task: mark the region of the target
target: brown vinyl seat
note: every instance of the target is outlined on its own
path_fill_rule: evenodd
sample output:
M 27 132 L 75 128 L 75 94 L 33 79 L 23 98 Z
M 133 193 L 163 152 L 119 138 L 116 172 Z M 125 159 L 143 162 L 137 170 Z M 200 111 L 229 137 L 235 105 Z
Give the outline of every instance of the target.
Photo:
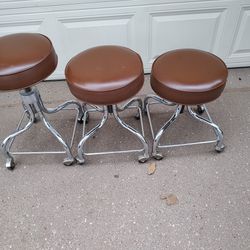
M 47 115 L 61 111 L 70 105 L 75 105 L 78 110 L 77 117 L 79 114 L 78 120 L 81 120 L 82 110 L 80 103 L 73 101 L 67 101 L 55 108 L 46 109 L 38 89 L 38 88 L 32 86 L 47 78 L 56 68 L 58 60 L 52 43 L 48 37 L 38 33 L 19 33 L 0 37 L 0 91 L 4 91 L 19 90 L 19 94 L 21 98 L 24 112 L 17 128 L 13 133 L 6 137 L 0 145 L 0 149 L 6 159 L 5 168 L 12 170 L 15 166 L 14 158 L 10 151 L 15 138 L 19 135 L 24 133 L 33 126 L 34 123 L 41 121 L 48 130 L 61 145 L 64 149 L 65 154 L 67 155 L 63 162 L 67 166 L 72 165 L 75 161 L 73 154 L 72 156 L 71 146 L 63 138 L 60 134 L 49 122 L 47 118 Z M 19 154 L 23 155 L 36 154 L 55 154 L 63 152 L 61 151 L 26 151 L 22 150 Z M 25 123 L 26 120 L 26 125 L 20 127 L 20 125 Z
M 55 52 L 52 44 L 50 40 L 45 36 L 40 34 L 24 33 L 14 34 L 0 37 L 0 91 L 8 91 L 12 90 L 23 89 L 35 84 L 48 77 L 55 69 L 57 65 L 57 56 Z
M 186 105 L 193 105 L 202 104 L 213 101 L 221 95 L 226 83 L 228 72 L 227 67 L 221 59 L 210 53 L 194 49 L 180 49 L 165 53 L 156 59 L 152 67 L 151 82 L 152 89 L 161 97 L 174 103 Z
M 132 97 L 141 89 L 144 81 L 144 76 L 143 65 L 140 56 L 135 52 L 127 48 L 119 46 L 99 46 L 86 50 L 72 58 L 66 66 L 65 73 L 69 88 L 73 95 L 83 102 L 100 105 L 110 105 L 119 103 Z
M 212 143 L 216 142 L 215 149 L 218 153 L 224 151 L 223 137 L 223 133 L 217 124 L 214 123 L 205 104 L 218 98 L 221 94 L 226 84 L 228 73 L 227 67 L 221 59 L 211 53 L 194 49 L 181 49 L 170 51 L 158 57 L 153 64 L 151 76 L 151 85 L 157 96 L 153 95 L 150 95 L 145 98 L 144 105 L 147 111 L 151 132 L 154 131 L 150 114 L 150 100 L 154 100 L 154 104 L 158 103 L 160 104 L 177 106 L 173 114 L 158 131 L 156 134 L 152 132 L 153 140 L 153 147 L 152 154 L 155 159 L 161 160 L 164 156 L 159 152 L 160 148 L 171 148 L 179 146 L 188 146 Z M 160 144 L 161 137 L 183 112 L 186 112 L 193 118 L 213 128 L 216 139 L 211 141 L 204 141 L 188 142 L 176 144 Z M 195 111 L 193 106 L 197 106 Z M 206 116 L 201 115 L 205 112 Z
M 84 129 L 88 118 L 89 112 L 97 112 L 102 114 L 101 121 L 94 127 L 84 134 L 78 145 L 78 154 L 76 159 L 79 164 L 84 164 L 87 155 L 104 154 L 140 152 L 138 161 L 142 163 L 147 161 L 149 157 L 148 149 L 148 145 L 144 137 L 143 125 L 141 122 L 142 130 L 142 134 L 122 120 L 119 113 L 129 108 L 138 110 L 137 117 L 142 121 L 142 99 L 134 95 L 143 87 L 144 79 L 143 63 L 139 55 L 131 49 L 119 46 L 109 45 L 105 46 L 100 46 L 88 49 L 78 54 L 70 60 L 65 69 L 65 73 L 69 88 L 71 92 L 75 97 L 84 102 L 83 109 L 84 114 L 83 117 Z M 98 130 L 102 128 L 111 115 L 118 124 L 136 137 L 142 143 L 143 149 L 120 150 L 105 152 L 98 152 L 86 153 L 85 145 L 88 140 L 95 135 Z M 119 103 L 129 99 L 129 101 L 123 105 L 119 105 Z M 91 109 L 87 108 L 90 104 Z

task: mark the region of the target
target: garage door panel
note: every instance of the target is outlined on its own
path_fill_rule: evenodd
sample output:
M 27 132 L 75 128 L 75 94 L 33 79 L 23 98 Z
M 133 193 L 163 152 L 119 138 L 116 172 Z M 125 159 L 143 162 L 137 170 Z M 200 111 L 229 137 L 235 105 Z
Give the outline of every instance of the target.
M 17 22 L 9 22 L 3 23 L 5 22 L 0 23 L 0 36 L 2 36 L 14 33 L 23 32 L 39 32 L 39 30 L 43 22 L 43 20 L 35 20 L 37 21 Z
M 63 41 L 64 46 L 60 48 L 62 50 L 57 49 L 58 54 L 64 54 L 59 63 L 57 72 L 59 75 L 62 74 L 67 63 L 70 59 L 72 57 L 78 53 L 86 49 L 96 46 L 109 44 L 110 45 L 119 45 L 129 47 L 133 47 L 132 35 L 133 31 L 133 15 L 120 15 L 116 16 L 107 16 L 99 18 L 97 17 L 66 19 L 58 18 L 58 27 L 60 30 Z
M 59 22 L 64 26 L 65 30 L 65 35 L 69 38 L 70 44 L 74 43 L 74 47 L 70 46 L 73 54 L 82 50 L 82 47 L 86 48 L 103 44 L 115 44 L 127 46 L 131 47 L 131 31 L 133 16 L 123 15 L 125 16 L 110 16 L 99 18 L 91 18 L 83 19 L 85 18 L 71 19 L 59 19 Z M 109 36 L 107 34 L 113 34 Z
M 250 8 L 243 8 L 241 14 L 239 23 L 239 27 L 238 31 L 235 36 L 232 48 L 232 51 L 231 56 L 244 56 L 241 54 L 247 54 L 247 56 L 250 52 Z
M 39 32 L 50 37 L 54 45 L 59 58 L 59 63 L 55 72 L 51 75 L 49 79 L 64 79 L 64 68 L 69 59 L 77 53 L 90 47 L 105 44 L 115 44 L 129 47 L 140 53 L 144 63 L 145 72 L 150 72 L 153 59 L 162 53 L 173 49 L 187 47 L 208 50 L 223 58 L 229 67 L 240 66 L 250 66 L 250 0 L 123 0 L 49 0 L 38 0 L 34 1 L 26 0 L 0 1 L 0 36 L 18 32 Z
M 194 48 L 201 49 L 209 51 L 213 51 L 217 40 L 220 38 L 218 32 L 219 28 L 222 24 L 222 17 L 224 9 L 219 10 L 215 10 L 193 10 L 177 12 L 153 13 L 150 18 L 150 33 L 151 31 L 150 40 L 149 53 L 150 57 L 150 61 L 152 64 L 152 60 L 162 53 L 173 49 L 184 48 Z

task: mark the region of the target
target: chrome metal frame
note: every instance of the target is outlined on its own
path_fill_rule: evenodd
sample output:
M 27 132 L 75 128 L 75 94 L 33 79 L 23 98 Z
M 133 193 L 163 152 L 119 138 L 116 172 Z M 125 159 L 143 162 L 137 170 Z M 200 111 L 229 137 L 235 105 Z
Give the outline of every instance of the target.
M 216 140 L 211 140 L 194 142 L 177 144 L 160 145 L 159 141 L 164 133 L 176 120 L 181 113 L 184 112 L 184 105 L 179 105 L 175 103 L 166 100 L 158 96 L 154 95 L 148 95 L 144 101 L 144 107 L 147 114 L 151 132 L 153 139 L 153 146 L 152 155 L 155 159 L 159 160 L 163 158 L 163 155 L 159 151 L 160 148 L 168 148 L 186 146 L 196 145 L 203 144 L 216 143 L 215 149 L 217 152 L 221 152 L 224 150 L 223 137 L 223 133 L 219 127 L 219 126 L 214 123 L 205 105 L 197 105 L 197 110 L 200 114 L 205 112 L 207 116 L 207 119 L 198 114 L 193 110 L 191 106 L 187 106 L 187 110 L 190 115 L 194 118 L 201 122 L 206 124 L 212 127 L 216 136 Z M 176 106 L 176 110 L 169 120 L 163 125 L 155 135 L 152 122 L 150 111 L 150 106 L 155 104 L 161 104 L 169 106 Z
M 24 108 L 24 112 L 20 120 L 16 129 L 12 134 L 5 138 L 1 145 L 1 150 L 3 154 L 6 159 L 6 168 L 10 169 L 14 169 L 15 165 L 13 155 L 27 155 L 50 154 L 65 154 L 66 152 L 66 157 L 63 162 L 66 166 L 72 165 L 75 161 L 75 160 L 72 154 L 71 149 L 74 139 L 76 128 L 77 122 L 82 120 L 83 114 L 83 109 L 80 103 L 73 101 L 68 101 L 60 105 L 53 109 L 49 109 L 44 106 L 43 102 L 39 93 L 38 89 L 34 87 L 35 88 L 27 88 L 20 91 L 20 95 L 22 100 L 22 104 Z M 64 148 L 64 151 L 36 151 L 14 152 L 10 152 L 12 146 L 16 137 L 21 134 L 28 130 L 33 124 L 38 121 L 42 121 L 45 126 Z M 73 129 L 71 141 L 69 145 L 65 142 L 63 138 L 49 122 L 44 114 L 50 114 L 55 113 L 63 110 L 76 110 L 77 113 Z M 22 128 L 21 128 L 23 121 L 26 116 L 28 119 L 28 123 Z M 70 105 L 74 105 L 76 108 L 66 108 Z
M 84 112 L 83 123 L 83 136 L 81 140 L 78 145 L 78 151 L 77 162 L 80 164 L 84 164 L 86 156 L 95 155 L 101 155 L 127 153 L 142 152 L 142 155 L 139 156 L 138 161 L 142 163 L 147 161 L 149 157 L 148 146 L 144 136 L 144 128 L 142 118 L 142 113 L 143 107 L 142 109 L 143 101 L 139 98 L 134 98 L 124 105 L 120 107 L 117 105 L 110 105 L 101 107 L 94 105 L 87 105 L 91 108 L 85 108 Z M 109 115 L 113 115 L 115 120 L 124 128 L 133 134 L 139 139 L 143 146 L 143 149 L 137 149 L 117 151 L 99 152 L 86 152 L 84 147 L 87 140 L 91 138 L 99 129 L 101 129 L 108 119 Z M 132 109 L 135 107 L 138 111 L 137 119 L 139 117 L 141 125 L 142 133 L 140 133 L 135 129 L 129 125 L 124 122 L 120 117 L 118 113 L 123 111 L 127 109 Z M 96 126 L 86 133 L 85 132 L 87 117 L 90 112 L 99 112 L 103 114 L 100 122 Z

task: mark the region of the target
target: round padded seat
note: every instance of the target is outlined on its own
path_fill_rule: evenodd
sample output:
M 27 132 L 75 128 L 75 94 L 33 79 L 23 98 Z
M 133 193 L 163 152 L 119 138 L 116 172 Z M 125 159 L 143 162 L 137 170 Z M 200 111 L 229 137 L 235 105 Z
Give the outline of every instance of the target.
M 119 46 L 99 46 L 86 50 L 72 58 L 66 66 L 65 73 L 69 88 L 73 95 L 82 101 L 93 104 L 102 105 L 110 105 L 119 103 L 132 97 L 141 89 L 144 81 L 144 76 L 143 65 L 140 56 L 135 52 L 127 48 Z
M 161 97 L 174 103 L 186 105 L 192 105 L 203 104 L 214 100 L 220 96 L 225 86 L 228 74 L 228 71 L 226 66 L 222 60 L 213 54 L 203 51 L 192 49 L 180 49 L 178 50 L 170 51 L 158 57 L 155 61 L 152 67 L 151 82 L 152 89 Z
M 4 91 L 21 89 L 26 88 L 43 80 L 49 76 L 55 69 L 57 65 L 57 56 L 50 40 L 45 36 L 40 34 L 32 33 L 19 33 L 0 37 L 0 91 Z

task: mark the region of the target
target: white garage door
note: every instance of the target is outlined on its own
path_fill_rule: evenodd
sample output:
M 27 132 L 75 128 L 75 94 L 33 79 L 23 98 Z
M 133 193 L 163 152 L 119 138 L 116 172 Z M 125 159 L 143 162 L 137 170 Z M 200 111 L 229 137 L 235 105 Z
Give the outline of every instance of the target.
M 196 48 L 210 51 L 223 58 L 229 67 L 250 66 L 250 0 L 143 0 L 45 0 L 34 0 L 4 1 L 0 0 L 0 36 L 7 34 L 19 32 L 40 32 L 50 37 L 54 44 L 59 57 L 59 64 L 57 69 L 50 79 L 64 79 L 64 68 L 68 60 L 77 53 L 89 47 L 106 44 L 114 44 L 126 46 L 132 48 L 142 56 L 146 72 L 149 72 L 154 58 L 166 51 L 178 48 Z

